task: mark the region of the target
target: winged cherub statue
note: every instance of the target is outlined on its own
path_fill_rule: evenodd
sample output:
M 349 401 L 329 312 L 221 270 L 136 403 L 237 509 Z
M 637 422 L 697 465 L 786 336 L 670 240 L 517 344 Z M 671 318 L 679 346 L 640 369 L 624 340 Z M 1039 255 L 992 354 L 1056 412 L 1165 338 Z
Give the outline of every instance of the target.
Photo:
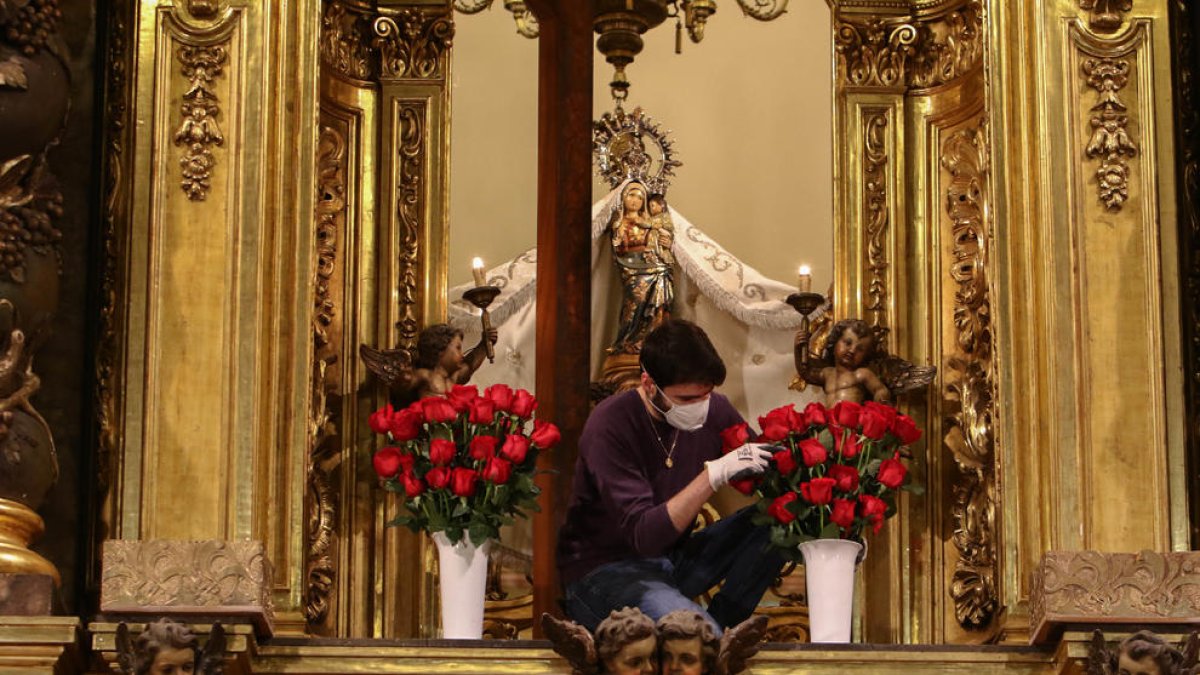
M 1100 630 L 1095 630 L 1089 646 L 1085 672 L 1089 675 L 1193 675 L 1200 672 L 1200 634 L 1194 632 L 1189 635 L 1177 646 L 1172 645 L 1158 635 L 1146 630 L 1139 631 L 1124 639 L 1114 651 L 1109 649 L 1103 634 Z
M 445 323 L 430 325 L 419 333 L 415 354 L 404 348 L 381 350 L 365 344 L 360 345 L 360 354 L 367 368 L 388 387 L 394 406 L 406 406 L 423 397 L 446 394 L 454 384 L 466 384 L 486 357 L 486 343 L 495 344 L 499 336 L 495 329 L 488 329 L 474 348 L 464 354 L 462 350 L 463 331 Z
M 573 675 L 641 675 L 645 673 L 660 673 L 667 675 L 737 675 L 746 669 L 748 659 L 755 654 L 766 632 L 768 618 L 756 615 L 729 630 L 718 641 L 711 626 L 700 614 L 684 610 L 671 613 L 661 618 L 657 625 L 637 608 L 627 607 L 613 612 L 598 626 L 594 638 L 582 625 L 545 614 L 541 618 L 543 630 L 556 652 L 570 663 Z
M 795 366 L 800 380 L 823 387 L 826 397 L 826 405 L 833 406 L 839 401 L 846 400 L 860 403 L 868 399 L 891 404 L 896 396 L 928 385 L 936 373 L 935 366 L 917 366 L 897 356 L 888 354 L 882 346 L 887 329 L 870 326 L 860 319 L 846 319 L 836 323 L 830 331 L 824 352 L 819 360 L 810 359 L 807 353 L 810 335 L 803 330 L 797 332 L 794 349 Z
M 136 639 L 132 638 L 127 625 L 123 622 L 118 625 L 116 636 L 117 658 L 119 667 L 123 675 L 224 675 L 225 632 L 220 623 L 214 623 L 203 649 L 199 649 L 197 638 L 188 625 L 169 619 L 163 618 L 153 623 L 149 623 Z

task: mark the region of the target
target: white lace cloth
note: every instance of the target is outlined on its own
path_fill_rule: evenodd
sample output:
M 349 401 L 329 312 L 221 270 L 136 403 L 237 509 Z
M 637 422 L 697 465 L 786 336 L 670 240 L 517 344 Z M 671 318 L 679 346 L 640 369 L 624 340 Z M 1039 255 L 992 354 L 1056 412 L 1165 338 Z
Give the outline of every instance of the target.
M 787 388 L 793 376 L 792 345 L 801 317 L 784 299 L 796 288 L 764 276 L 729 253 L 674 208 L 670 209 L 676 233 L 673 251 L 678 263 L 674 316 L 691 320 L 705 329 L 724 360 L 728 371 L 726 383 L 720 389 L 755 428 L 757 416 L 786 403 L 806 404 L 817 397 L 813 387 L 800 394 Z M 495 364 L 484 364 L 472 381 L 482 387 L 497 381 L 534 391 L 536 263 L 537 252 L 536 247 L 487 272 L 488 282 L 503 289 L 490 309 L 493 326 L 499 330 Z M 605 231 L 614 208 L 618 208 L 621 185 L 592 206 L 592 380 L 599 379 L 606 347 L 615 339 L 621 289 Z M 460 298 L 470 284 L 450 288 L 450 321 L 466 333 L 465 345 L 474 345 L 480 334 L 479 311 Z

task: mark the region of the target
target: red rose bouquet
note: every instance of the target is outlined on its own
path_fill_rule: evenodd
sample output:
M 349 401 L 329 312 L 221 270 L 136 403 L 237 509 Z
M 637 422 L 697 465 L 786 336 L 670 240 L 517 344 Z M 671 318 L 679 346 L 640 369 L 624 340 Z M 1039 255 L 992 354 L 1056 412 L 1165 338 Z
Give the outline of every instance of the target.
M 406 512 L 387 524 L 404 525 L 415 531 L 442 532 L 454 544 L 466 537 L 475 545 L 498 537 L 500 527 L 511 522 L 526 509 L 538 511 L 536 499 L 539 491 L 533 480 L 538 452 L 553 447 L 561 438 L 555 424 L 535 420 L 531 432 L 526 430 L 538 401 L 528 392 L 496 383 L 480 394 L 475 386 L 454 386 L 446 397 L 426 397 L 401 410 L 394 410 L 390 404 L 370 415 L 370 429 L 389 438 L 390 444 L 374 452 L 374 467 L 385 488 L 401 495 Z
M 814 402 L 800 412 L 792 405 L 780 407 L 759 418 L 761 432 L 756 441 L 775 445 L 777 450 L 764 475 L 731 483 L 738 491 L 758 496 L 756 523 L 772 525 L 771 543 L 791 560 L 800 561 L 799 543 L 816 538 L 839 538 L 861 540 L 865 532 L 878 533 L 884 521 L 895 513 L 896 494 L 901 490 L 917 492 L 919 487 L 911 484 L 906 465 L 901 461 L 901 449 L 917 441 L 922 434 L 912 419 L 885 405 L 869 402 L 863 405 L 843 400 L 831 409 Z M 721 432 L 726 452 L 752 439 L 748 426 L 743 423 Z

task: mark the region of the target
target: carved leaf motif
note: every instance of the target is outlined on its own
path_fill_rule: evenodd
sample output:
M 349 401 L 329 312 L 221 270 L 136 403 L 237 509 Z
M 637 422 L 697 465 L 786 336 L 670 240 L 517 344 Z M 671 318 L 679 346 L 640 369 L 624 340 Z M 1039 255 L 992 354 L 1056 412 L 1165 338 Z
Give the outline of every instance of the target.
M 28 86 L 28 82 L 24 69 L 16 57 L 11 57 L 7 60 L 0 63 L 0 88 L 5 88 L 22 90 L 26 90 Z

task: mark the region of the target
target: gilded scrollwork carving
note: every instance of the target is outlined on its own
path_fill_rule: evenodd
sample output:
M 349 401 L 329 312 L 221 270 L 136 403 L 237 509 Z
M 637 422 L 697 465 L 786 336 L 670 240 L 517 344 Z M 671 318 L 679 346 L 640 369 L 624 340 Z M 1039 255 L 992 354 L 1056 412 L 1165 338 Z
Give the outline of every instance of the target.
M 889 109 L 871 109 L 864 112 L 863 127 L 863 187 L 867 281 L 867 289 L 865 309 L 873 326 L 888 327 L 887 308 L 887 272 L 889 265 L 886 246 L 889 223 L 887 168 L 888 160 L 886 133 L 889 122 Z
M 1033 573 L 1030 601 L 1030 623 L 1037 633 L 1042 633 L 1049 623 L 1112 623 L 1135 624 L 1168 620 L 1191 621 L 1200 614 L 1200 552 L 1173 552 L 1107 553 L 1095 551 L 1048 551 Z
M 316 257 L 314 289 L 313 342 L 313 367 L 308 431 L 310 447 L 307 469 L 308 493 L 306 505 L 308 546 L 306 567 L 307 585 L 305 616 L 311 628 L 325 621 L 330 609 L 330 598 L 338 574 L 331 554 L 335 540 L 336 496 L 332 487 L 331 472 L 338 460 L 336 412 L 330 404 L 329 395 L 335 384 L 330 368 L 337 362 L 336 349 L 332 348 L 330 335 L 338 309 L 330 287 L 337 264 L 339 234 L 343 229 L 346 207 L 347 152 L 345 136 L 338 128 L 325 125 L 320 128 L 317 157 L 317 188 L 315 242 Z
M 182 75 L 189 80 L 189 88 L 182 97 L 180 124 L 174 135 L 174 143 L 185 148 L 180 164 L 182 171 L 181 187 L 188 198 L 194 201 L 205 200 L 210 189 L 211 172 L 216 163 L 211 146 L 224 144 L 224 140 L 217 119 L 220 114 L 219 101 L 212 88 L 213 81 L 221 76 L 227 56 L 227 41 L 220 44 L 202 46 L 182 44 L 177 49 L 177 57 L 182 67 Z
M 902 16 L 885 20 L 876 18 L 863 20 L 840 15 L 835 22 L 835 50 L 837 54 L 839 78 L 843 84 L 854 87 L 930 87 L 949 82 L 970 72 L 981 64 L 984 50 L 984 12 L 982 0 L 965 0 L 958 8 L 929 19 L 917 19 Z
M 378 17 L 373 24 L 375 39 L 373 43 L 380 55 L 380 76 L 385 79 L 443 79 L 448 69 L 449 51 L 455 31 L 452 16 L 448 11 L 440 10 L 408 8 L 394 15 L 390 14 Z
M 100 608 L 102 612 L 118 613 L 162 611 L 167 608 L 184 609 L 192 611 L 225 607 L 257 612 L 268 622 L 273 620 L 274 609 L 271 601 L 272 571 L 261 541 L 106 540 L 103 546 Z
M 322 63 L 336 72 L 348 78 L 363 81 L 371 79 L 375 76 L 371 51 L 371 17 L 366 13 L 354 7 L 349 7 L 335 0 L 330 0 L 326 2 L 321 24 L 320 51 Z
M 1129 0 L 1079 0 L 1080 9 L 1090 12 L 1089 25 L 1094 31 L 1102 33 L 1112 33 L 1119 29 L 1123 21 L 1123 13 L 1131 11 L 1133 2 Z
M 400 140 L 397 159 L 398 175 L 396 190 L 400 248 L 398 264 L 399 282 L 399 316 L 397 324 L 399 346 L 415 347 L 420 322 L 419 299 L 420 277 L 420 244 L 422 235 L 426 177 L 424 168 L 426 155 L 425 136 L 427 105 L 424 101 L 404 101 L 399 107 L 397 123 L 400 128 Z
M 1085 151 L 1087 158 L 1101 160 L 1096 175 L 1100 199 L 1109 210 L 1118 211 L 1128 198 L 1129 168 L 1126 158 L 1137 157 L 1139 147 L 1128 130 L 1129 118 L 1127 107 L 1119 98 L 1119 94 L 1128 82 L 1131 67 L 1129 61 L 1122 58 L 1108 57 L 1098 58 L 1092 57 L 1084 60 L 1081 65 L 1087 84 L 1097 92 L 1099 101 L 1091 108 L 1089 122 L 1093 130 Z
M 944 369 L 947 379 L 947 430 L 944 440 L 960 471 L 952 507 L 954 523 L 953 542 L 959 555 L 951 581 L 951 591 L 958 623 L 969 630 L 988 627 L 1000 606 L 997 586 L 995 440 L 994 431 L 995 373 L 991 302 L 989 284 L 991 231 L 986 208 L 989 159 L 986 119 L 977 124 L 956 132 L 946 139 L 941 150 L 941 165 L 950 176 L 945 198 L 953 248 L 952 278 L 957 287 L 954 299 L 954 322 L 956 338 Z

